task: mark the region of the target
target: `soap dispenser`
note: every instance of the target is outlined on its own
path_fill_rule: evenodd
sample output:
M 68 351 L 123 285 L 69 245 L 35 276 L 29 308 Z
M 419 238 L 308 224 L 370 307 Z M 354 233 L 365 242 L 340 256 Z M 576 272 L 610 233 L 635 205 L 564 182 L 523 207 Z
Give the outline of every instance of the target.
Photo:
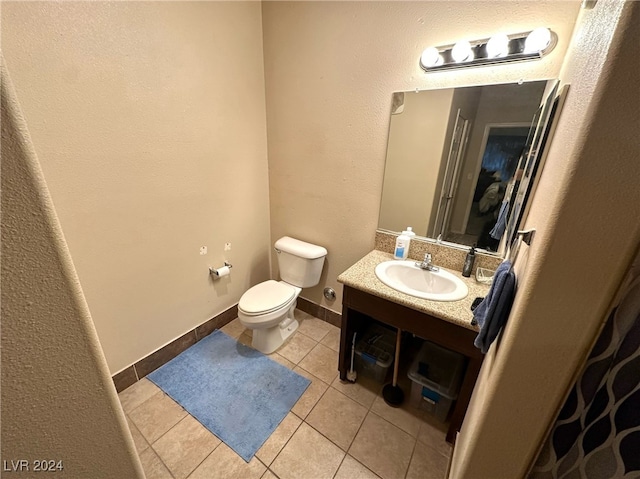
M 394 252 L 394 258 L 400 260 L 404 260 L 408 257 L 409 249 L 411 238 L 415 236 L 415 234 L 412 230 L 410 226 L 397 237 Z
M 469 251 L 469 252 L 466 256 L 462 272 L 462 276 L 466 277 L 470 277 L 474 264 L 475 260 L 475 248 L 472 246 Z

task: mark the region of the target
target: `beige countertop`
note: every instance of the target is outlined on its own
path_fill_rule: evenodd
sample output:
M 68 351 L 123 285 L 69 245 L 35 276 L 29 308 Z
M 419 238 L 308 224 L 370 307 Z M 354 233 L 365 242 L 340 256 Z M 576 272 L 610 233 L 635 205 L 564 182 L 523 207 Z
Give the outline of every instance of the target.
M 471 330 L 478 331 L 478 327 L 471 325 L 473 314 L 470 308 L 472 303 L 476 297 L 484 297 L 488 293 L 489 285 L 478 283 L 473 276 L 469 278 L 463 277 L 460 272 L 442 268 L 463 280 L 469 290 L 468 294 L 463 300 L 446 302 L 442 301 L 432 301 L 411 296 L 389 287 L 380 281 L 375 274 L 374 270 L 379 263 L 393 259 L 393 255 L 382 251 L 374 250 L 368 254 L 344 272 L 338 276 L 338 281 L 343 284 L 408 307 Z

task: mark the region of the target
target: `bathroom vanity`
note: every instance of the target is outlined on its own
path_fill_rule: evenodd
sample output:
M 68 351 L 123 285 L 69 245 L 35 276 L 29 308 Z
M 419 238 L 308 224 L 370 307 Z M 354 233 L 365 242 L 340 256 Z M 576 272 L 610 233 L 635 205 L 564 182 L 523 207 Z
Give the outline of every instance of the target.
M 474 278 L 463 278 L 469 289 L 468 295 L 462 300 L 449 302 L 420 299 L 397 291 L 383 284 L 376 276 L 374 271 L 377 264 L 392 259 L 392 255 L 375 249 L 339 276 L 338 281 L 344 284 L 339 362 L 340 379 L 345 380 L 350 363 L 351 343 L 354 332 L 360 332 L 371 322 L 371 318 L 388 325 L 408 332 L 462 354 L 467 358 L 466 369 L 458 396 L 450 417 L 450 425 L 445 439 L 452 444 L 462 423 L 484 356 L 473 344 L 478 329 L 470 324 L 473 316 L 470 307 L 475 297 L 487 295 L 488 286 L 477 283 Z

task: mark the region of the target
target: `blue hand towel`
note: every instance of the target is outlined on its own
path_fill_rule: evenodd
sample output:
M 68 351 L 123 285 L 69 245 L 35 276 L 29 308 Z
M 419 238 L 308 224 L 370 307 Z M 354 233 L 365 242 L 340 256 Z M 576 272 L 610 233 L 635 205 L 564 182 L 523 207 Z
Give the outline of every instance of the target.
M 490 232 L 490 235 L 493 239 L 500 240 L 506 228 L 508 212 L 509 212 L 509 201 L 504 201 L 501 206 L 496 223 Z
M 480 349 L 483 354 L 486 354 L 490 346 L 495 339 L 508 318 L 515 294 L 516 282 L 515 275 L 512 270 L 510 260 L 505 260 L 497 269 L 490 289 L 487 295 L 474 311 L 474 319 L 480 327 L 480 331 L 474 342 L 475 346 Z

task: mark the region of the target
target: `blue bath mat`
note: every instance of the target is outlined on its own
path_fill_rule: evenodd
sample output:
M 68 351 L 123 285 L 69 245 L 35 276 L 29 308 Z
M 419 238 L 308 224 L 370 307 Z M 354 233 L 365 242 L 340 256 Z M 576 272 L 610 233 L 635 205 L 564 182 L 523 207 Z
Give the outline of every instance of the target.
M 152 381 L 220 439 L 248 462 L 284 418 L 309 385 L 310 381 L 255 350 L 245 346 L 220 331 L 217 330 L 147 376 Z

